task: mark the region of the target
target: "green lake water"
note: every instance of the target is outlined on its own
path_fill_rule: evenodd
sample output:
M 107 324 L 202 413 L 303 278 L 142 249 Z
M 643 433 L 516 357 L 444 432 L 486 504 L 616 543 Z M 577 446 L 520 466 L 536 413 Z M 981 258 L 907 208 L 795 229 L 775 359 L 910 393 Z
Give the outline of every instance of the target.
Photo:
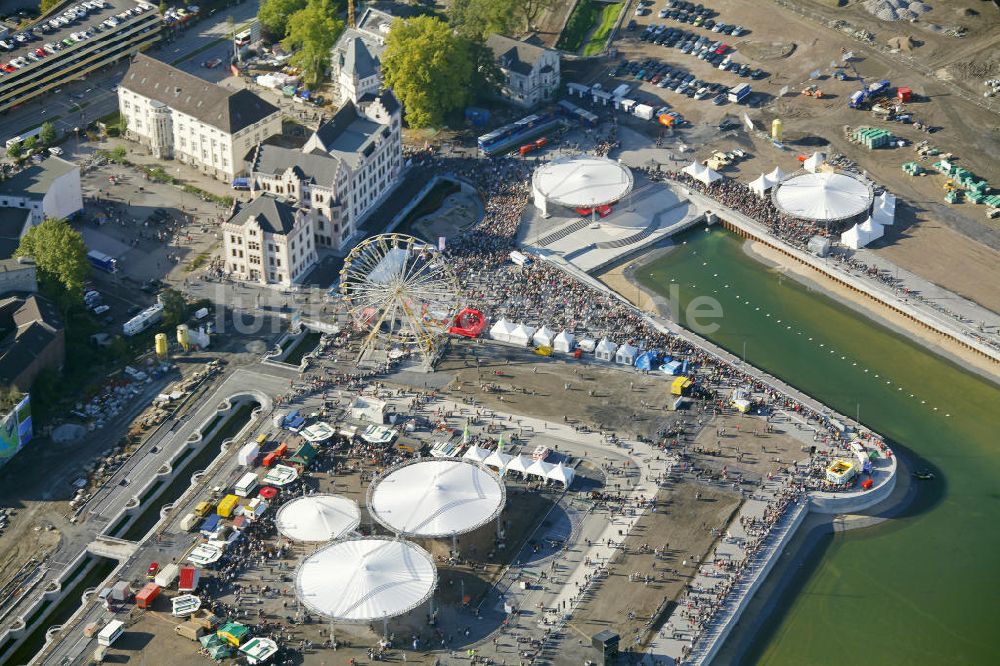
M 681 324 L 687 302 L 699 295 L 715 297 L 724 311 L 717 332 L 703 335 L 737 355 L 756 365 L 848 416 L 859 414 L 863 423 L 884 435 L 918 467 L 933 468 L 938 478 L 919 483 L 916 501 L 897 519 L 879 527 L 825 537 L 795 581 L 751 649 L 746 662 L 766 665 L 873 664 L 1000 664 L 996 638 L 1000 625 L 1000 389 L 852 310 L 745 255 L 739 238 L 718 228 L 709 233 L 699 229 L 677 239 L 682 244 L 667 255 L 639 269 L 637 278 L 666 297 L 671 281 L 680 286 Z

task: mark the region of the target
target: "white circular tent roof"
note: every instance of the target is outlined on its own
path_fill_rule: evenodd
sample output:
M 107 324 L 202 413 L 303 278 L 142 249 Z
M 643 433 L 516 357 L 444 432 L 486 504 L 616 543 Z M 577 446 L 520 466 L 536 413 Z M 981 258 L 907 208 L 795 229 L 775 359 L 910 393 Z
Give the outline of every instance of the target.
M 834 173 L 820 172 L 818 173 L 806 173 L 792 177 L 778 184 L 772 192 L 773 201 L 778 208 L 787 214 L 799 218 L 820 221 L 834 221 L 849 218 L 866 212 L 873 202 L 873 191 L 870 185 L 859 176 L 842 172 Z
M 297 498 L 283 505 L 276 514 L 275 523 L 280 534 L 294 541 L 311 542 L 321 542 L 330 541 L 341 537 L 357 528 L 360 523 L 360 512 L 356 503 L 346 498 L 327 494 L 318 494 Z
M 533 174 L 533 189 L 551 202 L 572 208 L 600 206 L 618 201 L 631 191 L 633 184 L 633 177 L 629 168 L 613 160 L 594 156 L 581 155 L 555 159 L 539 167 Z
M 360 537 L 344 539 L 329 544 L 304 560 L 296 572 L 295 584 L 297 597 L 310 610 L 333 620 L 348 623 L 364 623 L 402 615 L 419 606 L 430 598 L 437 584 L 437 571 L 431 555 L 413 543 L 386 537 Z
M 480 464 L 469 460 L 437 458 L 411 461 L 391 469 L 369 486 L 367 503 L 372 516 L 386 528 L 398 534 L 419 537 L 445 537 L 472 531 L 497 517 L 505 505 L 505 486 L 497 474 Z

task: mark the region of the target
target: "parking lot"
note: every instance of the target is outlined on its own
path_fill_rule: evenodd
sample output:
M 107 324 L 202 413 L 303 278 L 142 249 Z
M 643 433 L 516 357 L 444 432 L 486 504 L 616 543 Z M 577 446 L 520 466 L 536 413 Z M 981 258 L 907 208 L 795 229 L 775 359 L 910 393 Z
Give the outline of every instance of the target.
M 656 117 L 668 109 L 695 122 L 715 122 L 733 109 L 734 100 L 727 93 L 744 83 L 753 87 L 769 78 L 771 73 L 741 51 L 733 43 L 750 35 L 751 31 L 709 6 L 673 0 L 655 6 L 650 0 L 642 0 L 616 41 L 618 59 L 594 81 L 611 91 L 624 84 L 631 87 L 628 97 L 657 109 Z M 741 102 L 756 103 L 768 97 L 752 96 L 739 98 Z

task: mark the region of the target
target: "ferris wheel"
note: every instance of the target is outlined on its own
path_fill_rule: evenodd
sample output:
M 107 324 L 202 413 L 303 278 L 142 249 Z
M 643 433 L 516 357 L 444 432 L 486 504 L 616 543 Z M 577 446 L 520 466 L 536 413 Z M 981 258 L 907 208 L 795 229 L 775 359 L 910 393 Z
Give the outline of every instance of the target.
M 379 346 L 391 355 L 413 351 L 422 355 L 425 362 L 432 363 L 439 338 L 445 334 L 458 310 L 460 289 L 457 277 L 445 258 L 437 248 L 409 235 L 391 233 L 370 237 L 356 246 L 347 257 L 340 275 L 340 291 L 355 327 L 367 333 L 358 359 Z

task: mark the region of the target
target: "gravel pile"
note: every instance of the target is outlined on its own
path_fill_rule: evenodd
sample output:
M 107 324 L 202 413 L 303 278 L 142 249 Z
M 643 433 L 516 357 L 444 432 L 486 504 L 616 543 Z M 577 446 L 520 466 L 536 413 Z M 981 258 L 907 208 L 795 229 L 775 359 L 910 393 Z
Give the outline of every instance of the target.
M 911 20 L 931 11 L 932 7 L 924 2 L 904 0 L 865 0 L 863 5 L 867 11 L 879 19 L 885 21 Z

